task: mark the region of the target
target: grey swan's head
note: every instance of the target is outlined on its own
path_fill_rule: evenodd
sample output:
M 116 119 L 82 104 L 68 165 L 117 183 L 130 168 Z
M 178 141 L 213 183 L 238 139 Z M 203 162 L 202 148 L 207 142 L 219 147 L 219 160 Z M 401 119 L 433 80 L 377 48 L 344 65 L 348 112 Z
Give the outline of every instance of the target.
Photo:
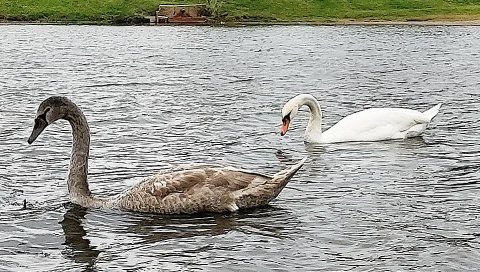
M 51 124 L 60 119 L 67 119 L 69 112 L 71 108 L 75 104 L 66 97 L 56 96 L 52 96 L 43 101 L 39 106 L 36 115 L 34 127 L 32 132 L 27 142 L 31 144 L 34 142 L 47 126 Z

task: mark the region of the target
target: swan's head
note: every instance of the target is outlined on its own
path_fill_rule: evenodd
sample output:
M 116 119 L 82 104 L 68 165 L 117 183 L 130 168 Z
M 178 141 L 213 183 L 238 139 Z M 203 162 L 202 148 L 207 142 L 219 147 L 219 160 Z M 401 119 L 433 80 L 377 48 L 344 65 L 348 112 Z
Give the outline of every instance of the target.
M 46 127 L 54 122 L 59 119 L 64 119 L 68 111 L 69 106 L 72 102 L 68 98 L 64 97 L 56 96 L 52 96 L 42 102 L 39 107 L 36 115 L 34 127 L 32 132 L 28 140 L 29 144 L 33 143 L 36 139 L 43 131 Z
M 285 104 L 282 110 L 282 118 L 281 135 L 284 136 L 288 130 L 291 120 L 295 117 L 298 112 L 300 104 L 297 98 L 298 97 L 294 97 Z

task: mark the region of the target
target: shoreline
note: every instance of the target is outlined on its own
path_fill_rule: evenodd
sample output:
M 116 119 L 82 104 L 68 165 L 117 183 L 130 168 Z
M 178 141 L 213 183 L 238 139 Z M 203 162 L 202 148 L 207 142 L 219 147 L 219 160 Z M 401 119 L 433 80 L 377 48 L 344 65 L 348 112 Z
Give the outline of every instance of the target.
M 350 26 L 386 26 L 390 25 L 393 26 L 397 25 L 414 26 L 480 26 L 480 19 L 478 20 L 421 20 L 396 21 L 384 20 L 342 20 L 327 22 L 315 22 L 305 21 L 296 22 L 298 21 L 286 22 L 235 22 L 231 25 L 234 26 L 243 25 L 248 26 L 263 25 L 267 26 L 272 25 L 306 25 L 333 26 L 343 26 L 341 25 Z M 229 25 L 232 23 L 226 23 L 223 25 Z
M 107 22 L 97 21 L 18 21 L 0 20 L 0 25 L 81 25 L 104 26 L 193 26 L 216 26 L 221 27 L 258 26 L 283 26 L 299 26 L 303 25 L 308 26 L 387 26 L 399 26 L 403 25 L 408 26 L 480 26 L 480 19 L 470 20 L 448 20 L 443 19 L 439 20 L 434 19 L 428 20 L 360 20 L 340 19 L 342 20 L 330 21 L 287 21 L 283 22 L 275 21 L 271 22 L 251 21 L 244 21 L 210 22 L 197 24 L 193 23 L 179 23 L 157 24 L 152 22 L 143 24 L 115 24 Z

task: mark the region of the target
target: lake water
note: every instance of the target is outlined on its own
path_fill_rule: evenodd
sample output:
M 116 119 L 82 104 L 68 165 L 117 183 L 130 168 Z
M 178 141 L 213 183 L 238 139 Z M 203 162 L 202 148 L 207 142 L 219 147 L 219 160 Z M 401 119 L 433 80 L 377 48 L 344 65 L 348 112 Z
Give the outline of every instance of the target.
M 0 271 L 381 271 L 477 271 L 480 266 L 480 122 L 480 27 L 366 26 L 287 26 L 227 28 L 191 27 L 29 26 L 0 25 Z M 308 155 L 308 162 L 269 207 L 225 215 L 165 216 L 83 209 L 68 203 L 66 180 L 72 134 L 66 121 L 50 126 L 31 147 L 27 143 L 38 104 L 50 95 L 66 95 L 82 108 L 92 129 L 89 186 L 95 195 L 111 195 L 160 170 L 190 163 L 220 163 L 271 174 Z M 280 108 L 291 96 L 308 92 L 318 98 L 322 106 L 325 128 L 329 127 L 344 116 L 368 107 L 401 107 L 424 110 L 440 102 L 445 104 L 422 138 L 388 142 L 312 145 L 303 143 L 303 134 L 309 115 L 305 108 L 294 121 L 286 137 L 279 136 Z

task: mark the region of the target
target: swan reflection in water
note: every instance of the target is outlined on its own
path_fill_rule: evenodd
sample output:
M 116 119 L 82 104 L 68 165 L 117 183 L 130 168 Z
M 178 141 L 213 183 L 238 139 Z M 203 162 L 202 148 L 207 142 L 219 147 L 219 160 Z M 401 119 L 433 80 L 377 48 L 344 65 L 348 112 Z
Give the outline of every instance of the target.
M 83 263 L 87 264 L 86 271 L 90 270 L 94 268 L 96 259 L 101 252 L 91 245 L 90 240 L 86 239 L 85 237 L 87 233 L 82 224 L 83 219 L 84 220 L 87 213 L 87 209 L 75 204 L 67 204 L 71 206 L 64 215 L 64 219 L 60 223 L 64 232 L 65 238 L 65 243 L 66 247 L 62 254 L 71 259 L 77 263 Z
M 311 161 L 309 167 L 312 174 L 321 173 L 330 173 L 335 176 L 344 171 L 350 173 L 358 179 L 364 179 L 367 177 L 351 173 L 361 169 L 370 173 L 373 172 L 381 176 L 386 173 L 382 169 L 396 170 L 402 172 L 402 169 L 417 169 L 421 160 L 430 157 L 429 153 L 432 147 L 438 143 L 427 143 L 423 137 L 415 137 L 402 140 L 371 142 L 354 142 L 331 144 L 328 145 L 307 143 L 305 148 Z
M 426 147 L 429 145 L 434 144 L 427 141 L 422 137 L 418 136 L 401 140 L 380 141 L 374 142 L 348 142 L 328 144 L 314 143 L 309 143 L 305 142 L 305 148 L 312 160 L 316 157 L 321 156 L 323 153 L 337 151 L 348 151 L 360 153 L 372 153 L 371 150 L 380 151 L 385 151 L 391 153 L 401 153 L 407 151 L 416 150 L 419 148 Z
M 201 236 L 216 236 L 225 234 L 233 230 L 250 235 L 254 234 L 281 239 L 288 239 L 289 234 L 285 233 L 293 230 L 283 226 L 295 224 L 301 224 L 290 210 L 271 206 L 242 211 L 236 213 L 222 214 L 209 213 L 193 215 L 167 215 L 143 214 L 124 212 L 108 212 L 97 210 L 92 210 L 70 203 L 66 203 L 68 209 L 60 223 L 64 232 L 66 247 L 62 254 L 76 263 L 86 264 L 85 271 L 95 271 L 98 256 L 105 251 L 92 244 L 88 236 L 95 236 L 95 230 L 90 228 L 88 233 L 84 226 L 86 222 L 90 220 L 90 216 L 96 217 L 97 220 L 101 218 L 103 222 L 95 221 L 95 225 L 104 232 L 118 236 L 124 236 L 124 238 L 109 242 L 109 248 L 118 248 L 112 242 L 122 241 L 122 243 L 129 243 L 128 248 L 144 247 L 146 242 L 151 244 L 174 239 L 176 240 Z M 287 224 L 278 224 L 278 220 L 291 221 Z M 135 243 L 131 241 L 134 236 Z

